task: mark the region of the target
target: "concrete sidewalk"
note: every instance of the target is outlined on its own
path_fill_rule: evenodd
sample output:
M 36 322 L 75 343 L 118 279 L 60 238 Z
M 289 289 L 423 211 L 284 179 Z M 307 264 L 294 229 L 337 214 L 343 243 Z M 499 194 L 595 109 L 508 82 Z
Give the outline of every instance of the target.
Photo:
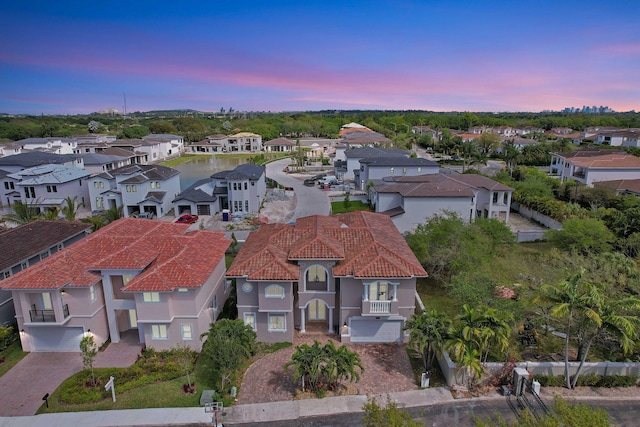
M 0 417 L 0 427 L 32 427 L 45 425 L 51 427 L 82 426 L 87 427 L 168 425 L 212 425 L 212 415 L 204 412 L 204 408 L 157 408 L 149 409 L 59 413 L 22 417 Z M 360 412 L 368 397 L 361 395 L 346 396 L 255 404 L 237 405 L 226 409 L 227 415 L 217 419 L 227 425 L 261 422 L 268 422 L 290 420 L 321 415 Z M 453 401 L 454 400 L 448 388 L 441 387 L 421 390 L 390 393 L 389 398 L 401 407 L 409 408 Z M 387 395 L 374 395 L 379 405 L 386 405 Z

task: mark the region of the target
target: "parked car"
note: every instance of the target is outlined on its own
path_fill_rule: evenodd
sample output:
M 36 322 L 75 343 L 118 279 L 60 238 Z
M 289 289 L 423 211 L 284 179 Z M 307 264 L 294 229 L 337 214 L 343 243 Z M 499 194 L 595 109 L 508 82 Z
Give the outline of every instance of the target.
M 183 223 L 190 224 L 194 223 L 199 219 L 198 215 L 195 215 L 185 214 L 181 216 L 176 220 L 176 223 Z
M 141 212 L 133 215 L 134 218 L 141 218 L 148 219 L 152 219 L 154 216 L 153 212 Z
M 320 186 L 323 186 L 327 184 L 332 185 L 334 185 L 338 183 L 338 180 L 336 176 L 325 176 L 318 181 Z
M 315 180 L 309 178 L 304 180 L 304 185 L 307 186 L 314 186 L 315 184 Z

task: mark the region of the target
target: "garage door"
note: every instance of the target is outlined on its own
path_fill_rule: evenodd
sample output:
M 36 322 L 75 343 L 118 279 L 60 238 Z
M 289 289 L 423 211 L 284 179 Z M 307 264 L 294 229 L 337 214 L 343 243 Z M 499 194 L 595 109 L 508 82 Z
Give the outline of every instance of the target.
M 403 320 L 376 319 L 360 318 L 351 320 L 351 343 L 378 343 L 403 342 L 402 331 Z
M 201 204 L 197 205 L 197 214 L 200 215 L 211 215 L 210 210 L 210 205 L 206 204 Z
M 40 328 L 31 328 L 31 334 L 34 351 L 43 352 L 51 351 L 72 352 L 80 352 L 79 345 L 84 332 L 82 327 L 55 327 L 51 328 L 45 327 Z

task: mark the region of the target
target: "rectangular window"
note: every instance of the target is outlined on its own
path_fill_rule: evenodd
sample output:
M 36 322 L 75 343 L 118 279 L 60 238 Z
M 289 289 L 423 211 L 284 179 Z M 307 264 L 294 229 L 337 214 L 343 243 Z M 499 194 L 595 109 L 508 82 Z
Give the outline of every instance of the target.
M 94 184 L 94 188 L 104 188 L 104 182 L 100 181 L 95 181 Z
M 188 292 L 188 289 L 183 287 L 180 287 L 176 290 L 181 293 L 185 293 Z
M 268 331 L 273 332 L 282 332 L 286 331 L 286 314 L 268 314 Z
M 255 186 L 255 182 L 253 180 L 251 183 L 252 186 Z
M 42 304 L 43 310 L 51 310 L 53 309 L 52 304 L 52 299 L 50 293 L 46 292 L 41 294 L 42 300 Z
M 237 183 L 233 183 L 233 190 L 237 190 Z
M 48 185 L 46 186 L 46 190 L 48 193 L 55 192 L 53 193 L 57 192 L 57 186 L 55 185 Z
M 91 285 L 89 288 L 90 295 L 90 299 L 93 303 L 96 299 L 96 294 L 95 285 Z
M 186 340 L 185 341 L 194 339 L 193 338 L 192 329 L 192 324 L 181 324 L 181 332 L 182 340 Z
M 391 167 L 390 169 L 390 173 L 394 173 L 394 167 Z
M 248 200 L 245 200 L 245 211 L 248 212 L 249 212 L 249 204 Z
M 5 279 L 10 277 L 11 275 L 11 271 L 5 271 L 4 273 L 4 277 Z
M 159 292 L 143 292 L 143 302 L 148 303 L 156 303 L 160 302 Z
M 421 172 L 422 171 L 422 167 L 419 166 L 417 169 L 417 172 Z
M 154 181 L 152 181 L 151 184 L 151 188 L 159 189 L 160 187 L 160 182 Z
M 25 192 L 25 196 L 27 199 L 30 198 L 35 198 L 35 188 L 33 187 L 24 187 Z
M 103 208 L 102 197 L 96 197 L 96 208 L 101 209 Z
M 167 329 L 167 325 L 157 325 L 153 324 L 155 325 L 151 325 L 151 329 L 152 339 L 155 340 L 164 340 L 168 339 Z
M 246 181 L 244 184 L 244 189 L 247 190 L 248 189 L 248 185 Z
M 407 168 L 405 167 L 404 166 L 402 170 L 404 174 L 405 173 L 407 172 Z
M 256 314 L 254 313 L 244 313 L 244 324 L 250 326 L 255 332 L 256 328 Z
M 4 182 L 4 186 L 6 190 L 9 190 L 9 182 Z

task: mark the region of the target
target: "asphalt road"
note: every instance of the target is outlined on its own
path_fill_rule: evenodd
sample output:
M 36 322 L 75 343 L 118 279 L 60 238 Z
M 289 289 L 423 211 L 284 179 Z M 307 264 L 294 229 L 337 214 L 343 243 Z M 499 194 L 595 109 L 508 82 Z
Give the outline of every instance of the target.
M 290 176 L 282 170 L 290 163 L 290 159 L 284 159 L 269 163 L 266 166 L 266 176 L 283 186 L 293 188 L 296 195 L 296 207 L 292 220 L 303 217 L 314 215 L 330 215 L 330 206 L 329 199 L 326 193 L 317 186 L 312 187 L 308 187 L 304 185 L 302 180 Z
M 407 409 L 413 419 L 432 427 L 471 427 L 476 426 L 476 419 L 485 420 L 495 420 L 495 415 L 499 414 L 505 420 L 515 420 L 516 416 L 504 398 L 486 400 L 472 399 Z M 301 419 L 270 422 L 235 424 L 233 426 L 252 427 L 327 427 L 331 426 L 352 427 L 361 427 L 363 413 L 350 413 L 336 415 L 318 416 Z M 640 400 L 623 400 L 599 399 L 597 400 L 584 400 L 588 405 L 605 409 L 608 413 L 611 425 L 622 427 L 639 426 L 640 410 Z M 552 402 L 547 402 L 550 406 Z

